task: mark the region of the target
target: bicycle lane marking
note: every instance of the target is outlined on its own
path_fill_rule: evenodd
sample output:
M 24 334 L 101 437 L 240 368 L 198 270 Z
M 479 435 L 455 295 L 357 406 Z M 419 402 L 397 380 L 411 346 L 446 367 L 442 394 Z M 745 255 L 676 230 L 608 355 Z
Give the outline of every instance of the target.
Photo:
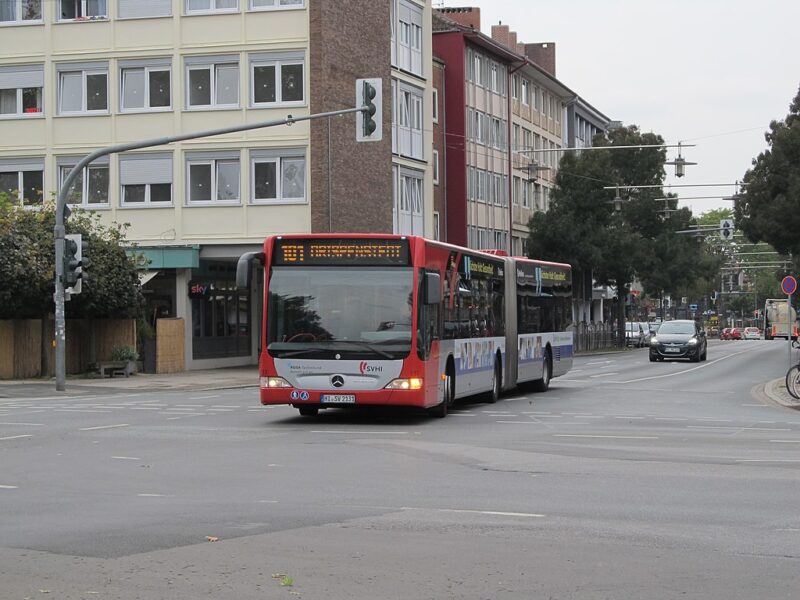
M 607 383 L 624 384 L 646 381 L 671 377 L 691 372 L 700 369 L 712 366 L 720 362 L 739 355 L 758 349 L 756 346 L 742 351 L 727 355 L 718 359 L 684 370 L 671 373 L 623 381 L 610 381 Z

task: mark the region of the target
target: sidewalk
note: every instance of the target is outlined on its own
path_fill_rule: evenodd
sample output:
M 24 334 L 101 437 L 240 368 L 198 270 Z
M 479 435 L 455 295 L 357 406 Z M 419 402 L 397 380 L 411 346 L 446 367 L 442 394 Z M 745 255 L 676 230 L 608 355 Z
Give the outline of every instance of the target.
M 80 395 L 139 392 L 165 390 L 204 390 L 257 387 L 259 382 L 258 367 L 254 365 L 245 367 L 237 367 L 191 371 L 169 374 L 138 374 L 127 377 L 99 378 L 67 377 L 65 392 L 57 392 L 55 388 L 55 379 L 44 379 L 0 381 L 0 400 L 5 399 L 48 397 L 62 395 Z

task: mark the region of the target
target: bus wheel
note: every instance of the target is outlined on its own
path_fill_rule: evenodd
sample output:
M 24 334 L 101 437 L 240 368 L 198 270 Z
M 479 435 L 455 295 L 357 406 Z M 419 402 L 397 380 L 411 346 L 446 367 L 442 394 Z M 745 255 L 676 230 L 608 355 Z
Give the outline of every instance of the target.
M 533 381 L 532 387 L 535 392 L 546 392 L 549 388 L 552 372 L 552 361 L 549 347 L 545 353 L 542 377 L 541 379 Z
M 449 360 L 446 368 L 445 377 L 443 383 L 444 388 L 442 402 L 435 406 L 428 409 L 428 414 L 436 418 L 443 418 L 447 416 L 448 411 L 453 404 L 454 400 L 454 388 L 455 384 L 454 371 L 452 363 Z
M 502 377 L 501 362 L 498 356 L 495 361 L 492 382 L 492 388 L 486 397 L 487 402 L 493 404 L 499 400 L 502 389 Z
M 301 416 L 317 416 L 320 408 L 313 406 L 296 406 Z

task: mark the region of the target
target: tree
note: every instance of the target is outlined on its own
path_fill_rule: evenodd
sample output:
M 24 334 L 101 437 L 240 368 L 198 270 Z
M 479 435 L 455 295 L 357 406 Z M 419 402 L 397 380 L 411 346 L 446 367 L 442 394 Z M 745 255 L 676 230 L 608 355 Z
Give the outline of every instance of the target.
M 667 151 L 663 148 L 633 148 L 608 151 L 597 150 L 565 155 L 560 163 L 549 212 L 535 214 L 530 222 L 529 255 L 534 257 L 570 263 L 579 273 L 590 273 L 598 283 L 616 286 L 618 295 L 618 327 L 620 339 L 624 339 L 625 300 L 635 276 L 643 281 L 646 291 L 659 295 L 663 290 L 671 291 L 695 275 L 701 250 L 697 244 L 674 233 L 691 222 L 691 212 L 686 208 L 663 217 L 664 205 L 655 199 L 664 197 L 663 188 L 646 186 L 662 186 Z M 654 133 L 641 133 L 636 125 L 610 131 L 606 136 L 596 136 L 593 146 L 638 146 L 663 144 L 663 139 Z M 615 185 L 626 186 L 634 185 L 643 186 L 620 194 L 627 197 L 619 212 L 612 208 L 615 191 L 602 188 Z
M 755 243 L 763 241 L 769 243 L 780 253 L 792 256 L 797 266 L 800 255 L 800 238 L 797 234 L 800 229 L 800 90 L 790 105 L 790 112 L 784 120 L 772 122 L 765 138 L 769 148 L 752 161 L 753 166 L 744 175 L 744 192 L 740 195 L 734 211 L 737 226 L 749 240 Z
M 55 265 L 54 239 L 55 205 L 47 202 L 41 210 L 30 210 L 20 207 L 0 194 L 0 319 L 41 318 L 54 312 L 53 293 L 54 289 Z M 125 227 L 118 224 L 101 226 L 99 214 L 75 209 L 67 222 L 67 233 L 80 233 L 88 243 L 89 269 L 89 283 L 65 305 L 67 317 L 117 318 L 138 316 L 142 303 L 141 289 L 135 267 L 125 251 Z

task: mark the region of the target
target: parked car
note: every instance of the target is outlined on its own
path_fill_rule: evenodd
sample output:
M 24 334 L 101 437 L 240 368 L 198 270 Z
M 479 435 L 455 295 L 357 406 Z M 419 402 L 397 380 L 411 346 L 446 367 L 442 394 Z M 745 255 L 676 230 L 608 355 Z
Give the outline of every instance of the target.
M 757 340 L 761 338 L 760 330 L 756 327 L 745 327 L 743 333 L 743 339 L 747 340 L 752 339 Z
M 720 333 L 720 339 L 723 340 L 729 340 L 730 336 L 731 328 L 723 328 Z
M 648 359 L 652 362 L 675 358 L 686 358 L 696 363 L 707 358 L 707 339 L 705 330 L 692 320 L 675 320 L 666 322 L 661 325 L 656 336 L 651 339 Z
M 729 332 L 728 337 L 727 339 L 734 340 L 741 340 L 742 338 L 742 334 L 743 330 L 740 328 L 731 328 Z
M 638 322 L 626 322 L 626 328 L 625 333 L 627 346 L 642 347 L 645 345 L 645 333 L 640 323 Z
M 649 328 L 651 337 L 655 335 L 656 334 L 658 329 L 661 324 L 660 320 L 659 322 L 654 321 L 649 323 Z
M 652 335 L 650 330 L 649 323 L 645 322 L 640 322 L 639 325 L 641 326 L 644 336 L 644 340 L 643 345 L 645 346 L 649 344 L 651 336 Z

